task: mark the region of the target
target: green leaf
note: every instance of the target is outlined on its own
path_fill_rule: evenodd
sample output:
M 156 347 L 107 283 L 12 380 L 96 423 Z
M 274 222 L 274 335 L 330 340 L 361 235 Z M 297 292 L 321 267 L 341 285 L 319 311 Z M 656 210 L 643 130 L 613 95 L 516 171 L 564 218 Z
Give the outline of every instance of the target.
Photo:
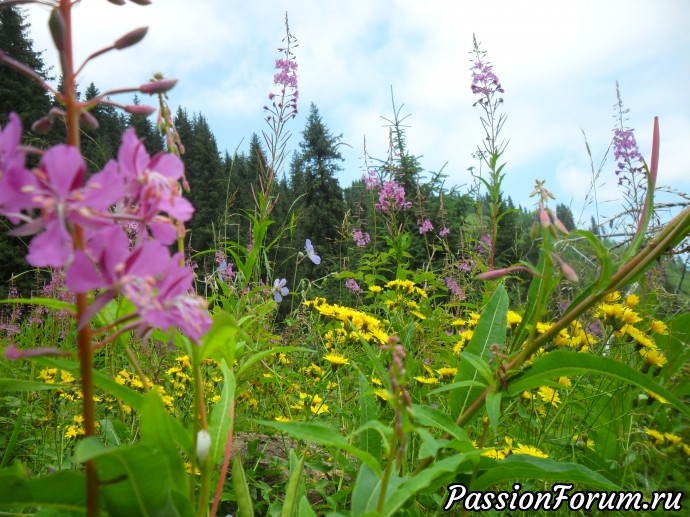
M 141 444 L 153 448 L 161 450 L 166 460 L 166 475 L 171 481 L 173 489 L 183 493 L 187 488 L 187 478 L 183 461 L 178 451 L 170 420 L 158 393 L 152 390 L 145 394 L 140 416 L 141 434 Z
M 224 378 L 224 382 L 221 397 L 211 410 L 211 416 L 208 430 L 211 438 L 210 458 L 213 465 L 217 462 L 223 456 L 227 439 L 231 428 L 234 424 L 230 418 L 230 407 L 234 405 L 235 391 L 236 386 L 234 374 L 225 361 L 224 359 L 221 363 L 221 368 Z
M 544 243 L 541 249 L 536 269 L 540 274 L 534 275 L 530 283 L 527 296 L 527 301 L 520 325 L 516 328 L 509 352 L 517 350 L 524 342 L 527 337 L 530 328 L 536 325 L 541 309 L 540 295 L 544 289 L 548 289 L 549 282 L 546 277 L 546 270 L 550 268 L 551 259 Z
M 284 500 L 283 507 L 281 513 L 281 517 L 292 517 L 295 513 L 297 511 L 298 503 L 300 499 L 299 495 L 306 495 L 304 494 L 299 494 L 300 483 L 305 459 L 304 454 L 298 459 L 292 449 L 290 451 L 290 474 Z M 304 488 L 302 484 L 302 492 Z
M 509 379 L 508 389 L 506 393 L 510 396 L 519 396 L 522 392 L 542 385 L 547 381 L 563 376 L 571 376 L 581 374 L 598 374 L 619 379 L 647 390 L 664 398 L 684 415 L 690 418 L 690 408 L 667 389 L 659 385 L 649 377 L 619 362 L 609 358 L 576 352 L 558 351 L 552 351 L 535 360 L 531 367 Z
M 360 427 L 371 421 L 378 420 L 378 413 L 376 403 L 371 386 L 364 375 L 360 372 L 359 377 L 359 394 L 360 416 Z M 367 429 L 360 433 L 358 443 L 359 448 L 375 457 L 381 457 L 381 439 L 375 430 L 371 429 Z
M 359 472 L 352 492 L 351 509 L 352 517 L 357 517 L 376 509 L 377 500 L 380 492 L 380 487 L 381 479 L 365 464 L 361 464 Z
M 461 354 L 461 360 L 469 362 L 476 372 L 483 378 L 485 382 L 477 381 L 465 381 L 471 383 L 478 382 L 479 386 L 484 387 L 493 384 L 494 378 L 488 363 L 480 357 L 463 350 Z
M 96 466 L 101 486 L 101 493 L 106 507 L 110 515 L 153 516 L 193 516 L 192 504 L 175 489 L 168 465 L 168 458 L 162 450 L 143 443 L 124 447 L 105 448 L 96 437 L 91 437 L 80 441 L 75 450 L 75 455 L 80 461 L 93 460 Z
M 260 420 L 256 420 L 257 424 L 273 427 L 288 434 L 294 438 L 316 443 L 328 447 L 334 447 L 354 455 L 362 462 L 367 464 L 377 475 L 381 472 L 379 461 L 370 454 L 352 445 L 343 437 L 339 431 L 334 428 L 324 424 L 318 423 L 296 422 L 283 422 Z
M 387 517 L 397 515 L 399 510 L 407 503 L 407 501 L 423 490 L 434 490 L 437 484 L 443 484 L 446 480 L 446 475 L 450 473 L 469 472 L 479 458 L 479 451 L 475 451 L 471 453 L 461 453 L 438 461 L 427 467 L 401 483 L 386 497 L 386 501 L 383 509 L 382 516 Z
M 491 427 L 496 432 L 501 413 L 501 392 L 493 392 L 491 391 L 487 393 L 485 402 L 487 413 Z
M 507 458 L 499 462 L 485 473 L 478 477 L 472 485 L 470 490 L 477 491 L 486 490 L 497 483 L 508 481 L 512 482 L 518 479 L 534 479 L 548 481 L 562 481 L 570 483 L 582 483 L 592 487 L 597 487 L 610 490 L 621 490 L 618 486 L 600 474 L 582 465 L 575 463 L 558 462 L 547 458 L 541 458 L 522 454 L 518 455 L 511 455 Z
M 232 474 L 232 480 L 238 507 L 238 517 L 253 517 L 254 515 L 252 502 L 245 474 L 239 454 L 235 454 L 233 459 Z
M 469 361 L 462 358 L 465 352 L 480 358 L 487 363 L 491 357 L 491 346 L 496 344 L 501 345 L 505 342 L 507 327 L 507 318 L 509 299 L 503 284 L 499 284 L 489 301 L 476 326 L 471 340 L 460 355 L 460 362 L 455 380 L 456 382 L 468 380 L 477 381 L 480 374 L 476 367 Z M 481 392 L 481 388 L 469 387 L 453 391 L 451 395 L 451 407 L 456 414 L 462 414 L 465 410 Z
M 57 508 L 71 511 L 81 515 L 86 513 L 85 508 L 86 497 L 85 490 L 85 478 L 83 472 L 65 471 L 59 471 L 48 476 L 28 478 L 24 467 L 18 462 L 7 468 L 0 470 L 0 508 L 6 508 L 10 506 L 34 506 Z
M 471 442 L 469 438 L 464 430 L 455 424 L 452 418 L 445 413 L 429 406 L 415 405 L 412 406 L 412 411 L 416 420 L 419 424 L 438 429 L 461 441 Z
M 568 235 L 575 237 L 582 237 L 590 243 L 600 263 L 601 267 L 596 284 L 597 288 L 602 288 L 608 285 L 614 272 L 614 267 L 611 260 L 608 247 L 603 244 L 595 234 L 585 230 L 574 230 Z
M 431 395 L 447 391 L 451 391 L 457 389 L 467 387 L 480 387 L 485 388 L 486 384 L 479 381 L 462 381 L 458 382 L 451 383 L 433 390 L 428 393 Z
M 299 504 L 298 517 L 317 517 L 316 512 L 312 508 L 310 502 L 305 494 L 301 499 Z
M 236 337 L 238 332 L 238 328 L 234 319 L 226 312 L 218 312 L 213 314 L 213 323 L 207 334 L 203 337 L 201 346 L 202 350 L 202 359 L 213 356 L 216 352 L 220 352 L 230 366 L 234 363 L 236 347 Z
M 51 298 L 13 298 L 11 299 L 4 299 L 0 300 L 0 304 L 15 304 L 38 305 L 57 311 L 62 310 L 66 310 L 76 315 L 76 309 L 75 304 Z
M 429 457 L 435 457 L 439 449 L 443 447 L 448 440 L 441 440 L 437 439 L 423 427 L 417 427 L 415 431 L 421 439 L 418 456 L 420 460 Z
M 17 379 L 0 378 L 0 392 L 28 392 L 48 390 L 53 390 L 67 387 L 70 385 L 56 384 L 50 384 L 40 381 L 33 381 Z

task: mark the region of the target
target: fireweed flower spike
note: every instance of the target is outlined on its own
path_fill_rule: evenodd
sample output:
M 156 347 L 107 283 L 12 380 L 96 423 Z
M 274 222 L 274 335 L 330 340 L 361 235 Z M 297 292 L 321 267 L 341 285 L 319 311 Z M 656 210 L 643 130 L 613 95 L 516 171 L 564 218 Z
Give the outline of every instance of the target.
M 310 239 L 306 239 L 305 245 L 305 249 L 308 257 L 314 264 L 318 265 L 321 263 L 321 259 L 319 255 L 317 255 L 311 242 Z
M 279 304 L 283 299 L 283 297 L 289 295 L 289 290 L 286 286 L 287 281 L 284 277 L 283 279 L 276 279 L 273 286 L 271 291 L 274 299 Z

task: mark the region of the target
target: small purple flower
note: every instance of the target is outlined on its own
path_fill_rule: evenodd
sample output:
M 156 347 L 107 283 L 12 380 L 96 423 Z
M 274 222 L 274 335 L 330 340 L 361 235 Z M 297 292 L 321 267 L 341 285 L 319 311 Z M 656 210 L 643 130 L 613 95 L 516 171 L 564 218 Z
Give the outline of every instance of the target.
M 452 296 L 461 300 L 465 298 L 465 294 L 463 290 L 459 285 L 456 280 L 451 277 L 445 277 L 445 284 Z
M 370 236 L 368 233 L 364 233 L 355 226 L 353 229 L 353 239 L 358 247 L 363 247 L 367 245 L 370 241 Z
M 319 255 L 317 255 L 311 242 L 310 239 L 306 239 L 305 248 L 308 257 L 314 264 L 318 265 L 321 263 L 321 259 Z
M 450 234 L 450 229 L 444 226 L 442 226 L 438 233 L 441 238 L 445 237 Z
M 477 250 L 479 254 L 484 255 L 489 255 L 490 251 L 492 248 L 491 236 L 487 234 L 483 234 L 480 238 L 477 244 Z
M 360 286 L 355 279 L 351 278 L 348 278 L 345 282 L 345 287 L 346 287 L 354 294 L 358 294 L 362 291 Z
M 614 130 L 613 146 L 614 150 L 614 157 L 617 161 L 616 175 L 629 171 L 632 173 L 641 172 L 643 169 L 643 159 L 634 135 L 634 130 L 630 129 L 618 128 Z M 619 184 L 623 183 L 623 177 L 620 177 Z
M 284 277 L 283 279 L 276 279 L 272 288 L 271 292 L 275 301 L 279 304 L 283 299 L 283 297 L 289 295 L 289 290 L 286 286 L 287 281 Z
M 433 230 L 433 226 L 430 220 L 428 218 L 423 221 L 423 222 L 419 220 L 417 222 L 419 226 L 419 232 L 420 234 L 424 234 L 428 232 Z
M 233 265 L 231 262 L 229 265 L 225 259 L 219 264 L 218 271 L 218 275 L 220 280 L 226 282 L 232 281 L 235 277 L 235 273 L 233 270 Z

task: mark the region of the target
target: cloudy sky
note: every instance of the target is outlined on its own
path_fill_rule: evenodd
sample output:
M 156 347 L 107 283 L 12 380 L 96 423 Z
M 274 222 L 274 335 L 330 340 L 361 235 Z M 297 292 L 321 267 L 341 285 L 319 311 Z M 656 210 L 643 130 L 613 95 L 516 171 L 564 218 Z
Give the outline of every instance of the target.
M 474 32 L 505 89 L 504 108 L 508 118 L 503 135 L 511 140 L 504 157 L 508 163 L 504 191 L 523 206 L 532 206 L 528 196 L 536 179 L 545 179 L 559 201 L 571 205 L 576 216 L 580 214 L 593 177 L 583 138 L 585 131 L 597 167 L 611 142 L 617 80 L 643 155 L 649 156 L 653 116 L 660 116 L 662 141 L 659 182 L 690 193 L 690 169 L 685 158 L 690 135 L 690 30 L 690 0 L 483 0 L 479 1 L 357 0 L 265 0 L 254 2 L 227 0 L 155 0 L 145 8 L 132 3 L 119 7 L 102 0 L 85 0 L 75 8 L 76 55 L 82 58 L 139 25 L 151 27 L 147 36 L 137 47 L 108 54 L 88 65 L 79 81 L 84 86 L 92 81 L 102 90 L 140 84 L 158 70 L 181 81 L 171 95 L 171 103 L 206 116 L 222 151 L 246 150 L 249 136 L 266 128 L 262 109 L 272 85 L 273 67 L 284 32 L 284 15 L 288 10 L 291 30 L 300 41 L 295 53 L 299 66 L 300 116 L 291 122 L 293 149 L 299 141 L 309 103 L 314 102 L 331 132 L 343 135 L 344 168 L 339 178 L 343 187 L 362 175 L 363 140 L 371 157 L 386 157 L 388 135 L 383 118 L 392 116 L 391 87 L 408 125 L 408 147 L 427 171 L 444 170 L 447 186 L 471 184 L 468 168 L 477 164 L 471 156 L 483 137 L 479 108 L 473 108 L 469 67 Z M 620 206 L 613 161 L 609 159 L 597 184 L 602 213 L 614 214 Z M 57 64 L 46 31 L 48 11 L 40 6 L 28 6 L 34 41 L 49 64 Z

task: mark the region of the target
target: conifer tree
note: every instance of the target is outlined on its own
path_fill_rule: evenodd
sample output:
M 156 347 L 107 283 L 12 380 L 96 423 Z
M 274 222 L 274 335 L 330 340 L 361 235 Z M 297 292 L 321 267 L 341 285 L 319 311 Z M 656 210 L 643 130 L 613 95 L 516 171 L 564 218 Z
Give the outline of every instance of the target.
M 334 136 L 323 122 L 317 107 L 312 103 L 299 146 L 300 150 L 294 155 L 290 169 L 290 185 L 294 199 L 299 199 L 298 223 L 295 233 L 296 248 L 303 249 L 305 239 L 310 239 L 317 248 L 325 262 L 335 257 L 339 232 L 345 213 L 345 204 L 343 194 L 336 175 L 341 169 L 339 164 L 343 159 L 338 149 L 342 136 Z

